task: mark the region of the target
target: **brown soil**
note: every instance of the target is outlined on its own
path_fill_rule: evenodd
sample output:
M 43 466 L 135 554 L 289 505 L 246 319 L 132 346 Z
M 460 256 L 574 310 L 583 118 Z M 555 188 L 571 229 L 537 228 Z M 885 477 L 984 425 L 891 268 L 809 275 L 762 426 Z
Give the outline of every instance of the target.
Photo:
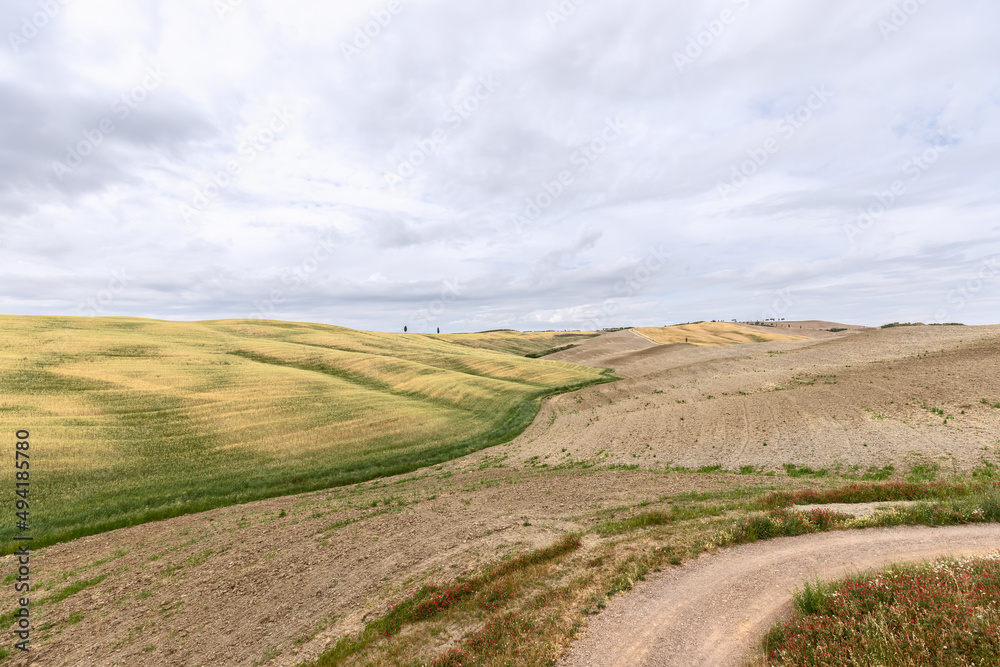
M 872 330 L 871 327 L 816 320 L 776 322 L 760 326 L 746 323 L 741 324 L 755 330 L 768 333 L 781 333 L 812 338 L 827 338 L 838 337 L 849 334 Z M 834 332 L 830 329 L 841 329 L 844 331 Z
M 716 347 L 653 346 L 628 339 L 629 332 L 617 332 L 615 341 L 600 338 L 549 358 L 613 367 L 623 381 L 552 398 L 540 416 L 510 447 L 513 456 L 547 462 L 568 455 L 576 459 L 599 459 L 618 464 L 701 466 L 720 464 L 731 470 L 747 465 L 778 469 L 787 464 L 845 468 L 893 465 L 902 472 L 916 463 L 938 464 L 943 471 L 967 471 L 987 460 L 995 462 L 1000 446 L 1000 411 L 980 401 L 1000 402 L 1000 327 L 938 327 L 924 326 L 865 331 L 829 339 Z
M 655 667 L 737 667 L 759 644 L 772 623 L 791 612 L 791 591 L 805 580 L 835 580 L 849 574 L 895 563 L 922 561 L 940 556 L 991 553 L 1000 545 L 1000 525 L 981 525 L 940 528 L 915 527 L 827 533 L 759 542 L 708 555 L 639 584 L 630 595 L 613 599 L 603 613 L 591 621 L 586 636 L 559 662 L 560 667 Z
M 361 630 L 365 619 L 384 613 L 391 602 L 426 580 L 442 583 L 494 561 L 510 551 L 549 546 L 567 531 L 587 529 L 600 509 L 634 504 L 677 493 L 770 483 L 771 479 L 705 475 L 679 476 L 636 471 L 548 471 L 493 469 L 467 471 L 456 465 L 372 484 L 256 502 L 119 530 L 43 549 L 32 556 L 32 576 L 48 585 L 33 594 L 35 631 L 30 662 L 21 658 L 13 665 L 132 666 L 250 665 L 273 646 L 279 654 L 267 667 L 291 666 L 315 657 L 339 637 Z M 106 575 L 106 579 L 53 605 L 37 603 L 69 583 Z M 14 566 L 11 555 L 0 559 L 0 571 L 9 572 Z M 52 623 L 46 639 L 39 628 Z

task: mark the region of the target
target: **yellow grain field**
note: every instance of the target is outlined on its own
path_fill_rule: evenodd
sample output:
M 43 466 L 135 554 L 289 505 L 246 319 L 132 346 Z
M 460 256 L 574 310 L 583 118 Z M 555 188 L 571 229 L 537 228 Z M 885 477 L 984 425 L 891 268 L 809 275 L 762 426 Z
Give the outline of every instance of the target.
M 1 316 L 0 321 L 0 430 L 11 442 L 19 428 L 31 432 L 32 523 L 36 545 L 205 508 L 359 481 L 439 462 L 512 438 L 531 422 L 543 396 L 610 379 L 606 371 L 560 362 L 532 359 L 458 344 L 435 336 L 365 332 L 327 325 L 254 320 L 171 322 L 144 319 Z M 13 466 L 0 470 L 0 484 L 13 485 Z
M 634 329 L 637 333 L 656 343 L 667 344 L 686 343 L 699 346 L 744 344 L 749 343 L 806 340 L 805 337 L 758 331 L 735 323 L 717 322 L 701 322 L 690 324 L 676 325 L 664 327 L 645 327 Z

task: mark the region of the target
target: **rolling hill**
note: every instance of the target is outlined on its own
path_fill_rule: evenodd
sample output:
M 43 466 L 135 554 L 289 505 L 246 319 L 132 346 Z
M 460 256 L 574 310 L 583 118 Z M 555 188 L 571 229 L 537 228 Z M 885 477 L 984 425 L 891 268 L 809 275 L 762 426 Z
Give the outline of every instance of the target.
M 669 344 L 686 343 L 699 346 L 714 345 L 728 345 L 752 343 L 805 340 L 805 337 L 752 329 L 735 323 L 717 322 L 701 322 L 663 327 L 643 327 L 635 329 L 636 332 L 658 344 Z
M 36 546 L 137 523 L 235 503 L 351 483 L 444 461 L 513 438 L 532 421 L 544 396 L 610 380 L 608 371 L 560 362 L 530 359 L 419 335 L 372 333 L 325 325 L 251 320 L 172 322 L 140 319 L 0 316 L 0 428 L 10 434 L 22 428 L 32 433 L 32 526 Z M 12 483 L 12 467 L 5 467 L 0 480 Z M 13 527 L 4 527 L 0 535 L 9 539 Z

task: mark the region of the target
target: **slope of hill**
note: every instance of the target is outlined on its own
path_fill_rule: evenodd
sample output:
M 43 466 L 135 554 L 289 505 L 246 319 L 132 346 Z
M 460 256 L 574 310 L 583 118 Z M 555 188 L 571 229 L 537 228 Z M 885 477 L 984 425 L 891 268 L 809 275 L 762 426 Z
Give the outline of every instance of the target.
M 924 326 L 866 330 L 824 339 L 727 346 L 668 345 L 637 348 L 633 340 L 623 337 L 616 349 L 604 338 L 552 357 L 611 367 L 624 381 L 551 399 L 536 422 L 511 444 L 510 454 L 542 462 L 565 459 L 659 466 L 669 463 L 695 468 L 717 464 L 734 471 L 749 465 L 780 470 L 787 464 L 843 469 L 893 466 L 902 473 L 914 466 L 965 473 L 985 464 L 997 466 L 1000 449 L 1000 361 L 1000 326 Z
M 643 327 L 634 330 L 658 344 L 667 344 L 686 343 L 699 346 L 714 345 L 727 345 L 799 340 L 803 340 L 803 336 L 754 329 L 733 323 L 717 322 L 702 322 L 690 324 L 676 325 L 664 327 Z
M 756 332 L 772 333 L 784 331 L 789 334 L 811 338 L 830 338 L 872 330 L 872 327 L 819 320 L 801 320 L 799 321 L 758 322 L 740 322 L 741 326 Z
M 461 346 L 429 336 L 361 332 L 333 326 L 267 321 L 166 322 L 140 319 L 0 316 L 0 430 L 11 433 L 24 428 L 32 434 L 33 530 L 36 546 L 121 526 L 254 499 L 334 486 L 415 469 L 511 439 L 533 419 L 543 396 L 610 379 L 603 370 Z M 0 483 L 12 483 L 12 466 L 0 472 Z M 13 531 L 8 522 L 0 531 L 5 541 Z
M 541 356 L 601 335 L 596 332 L 557 331 L 535 332 L 523 332 L 506 330 L 464 334 L 453 334 L 435 335 L 436 338 L 478 349 L 485 349 L 525 356 L 532 355 Z

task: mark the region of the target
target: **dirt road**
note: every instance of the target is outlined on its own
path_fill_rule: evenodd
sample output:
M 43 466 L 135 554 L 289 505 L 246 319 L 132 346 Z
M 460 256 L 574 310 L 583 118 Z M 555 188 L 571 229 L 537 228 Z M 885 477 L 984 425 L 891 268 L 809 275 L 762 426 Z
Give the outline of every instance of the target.
M 792 589 L 807 579 L 836 579 L 854 571 L 879 567 L 894 562 L 910 562 L 942 556 L 992 552 L 1000 547 L 1000 525 L 983 525 L 940 528 L 918 527 L 837 532 L 778 539 L 746 545 L 703 557 L 686 566 L 675 568 L 644 582 L 628 595 L 614 599 L 602 614 L 591 621 L 586 635 L 560 663 L 560 667 L 667 667 L 738 667 L 778 616 L 789 613 Z

